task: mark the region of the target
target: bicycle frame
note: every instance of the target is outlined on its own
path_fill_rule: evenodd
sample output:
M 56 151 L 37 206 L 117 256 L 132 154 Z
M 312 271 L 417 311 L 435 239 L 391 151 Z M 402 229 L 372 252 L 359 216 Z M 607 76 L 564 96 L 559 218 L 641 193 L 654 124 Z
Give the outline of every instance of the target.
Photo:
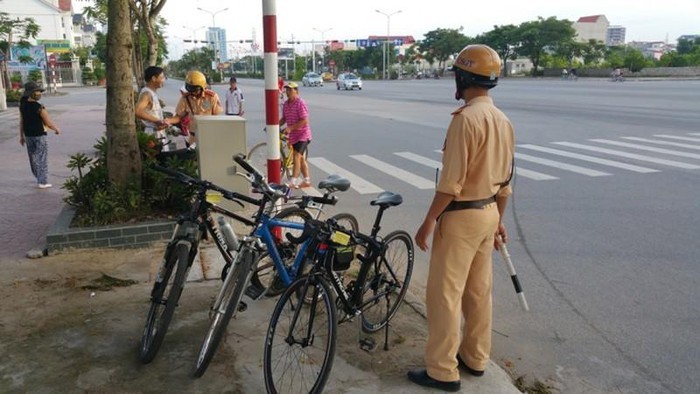
M 275 242 L 276 238 L 272 233 L 272 229 L 276 227 L 280 227 L 303 230 L 305 223 L 288 222 L 280 220 L 263 215 L 261 223 L 254 231 L 254 235 L 262 240 L 266 246 L 267 250 L 273 261 L 280 277 L 287 287 L 296 277 L 302 265 L 310 240 L 307 240 L 301 244 L 291 267 L 287 268 L 283 263 Z

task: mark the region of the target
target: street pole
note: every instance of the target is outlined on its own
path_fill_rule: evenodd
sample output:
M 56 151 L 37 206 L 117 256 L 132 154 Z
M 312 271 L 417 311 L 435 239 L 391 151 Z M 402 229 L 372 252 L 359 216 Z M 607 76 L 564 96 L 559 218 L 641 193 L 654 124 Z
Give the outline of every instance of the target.
M 388 79 L 387 66 L 389 62 L 388 45 L 390 34 L 390 17 L 403 11 L 399 10 L 392 13 L 386 13 L 376 9 L 375 11 L 383 15 L 387 18 L 387 35 L 384 41 L 383 50 L 383 79 Z
M 313 30 L 320 32 L 322 37 L 322 49 L 323 51 L 321 55 L 322 61 L 321 65 L 325 63 L 325 37 L 325 33 L 333 29 L 331 28 L 325 29 L 321 29 L 313 28 Z M 315 55 L 315 51 L 314 49 L 314 53 Z M 313 71 L 316 72 L 316 70 Z M 321 71 L 320 69 L 319 72 Z
M 198 10 L 208 13 L 212 16 L 212 27 L 211 34 L 215 35 L 213 48 L 214 48 L 214 61 L 218 70 L 220 74 L 220 80 L 223 79 L 223 70 L 220 68 L 218 66 L 221 61 L 220 57 L 219 42 L 218 35 L 216 31 L 215 17 L 217 14 L 228 10 L 229 8 L 227 7 L 218 11 L 214 12 L 209 11 L 204 9 L 200 7 L 197 7 Z

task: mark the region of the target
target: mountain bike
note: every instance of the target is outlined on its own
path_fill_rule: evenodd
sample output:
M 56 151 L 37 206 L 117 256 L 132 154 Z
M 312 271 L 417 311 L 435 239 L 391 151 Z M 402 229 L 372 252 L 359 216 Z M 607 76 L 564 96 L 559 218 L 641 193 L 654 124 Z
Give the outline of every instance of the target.
M 292 179 L 294 162 L 294 148 L 288 141 L 288 135 L 283 128 L 279 133 L 280 158 L 281 162 L 281 180 L 286 176 L 290 180 Z M 267 142 L 262 142 L 253 146 L 248 152 L 247 157 L 252 166 L 262 171 L 263 174 L 267 174 L 267 161 L 268 157 L 267 146 Z M 308 148 L 304 155 L 308 155 Z M 266 133 L 266 128 L 264 130 Z
M 382 238 L 378 236 L 383 212 L 390 207 L 401 204 L 402 196 L 389 192 L 383 192 L 370 204 L 379 207 L 372 231 L 369 236 L 340 227 L 332 218 L 326 221 L 308 220 L 300 238 L 288 237 L 294 242 L 313 243 L 307 249 L 307 258 L 314 263 L 309 274 L 298 278 L 287 287 L 275 306 L 265 338 L 263 364 L 265 384 L 268 393 L 322 392 L 332 368 L 336 347 L 337 325 L 361 315 L 361 329 L 365 332 L 375 332 L 385 327 L 385 349 L 388 349 L 388 325 L 404 299 L 412 273 L 414 257 L 413 241 L 406 231 L 395 231 Z M 344 284 L 337 272 L 346 269 L 353 257 L 353 249 L 357 246 L 363 246 L 364 253 L 358 256 L 361 266 L 356 280 Z M 366 349 L 374 347 L 372 339 L 364 338 L 360 340 L 360 347 Z
M 146 319 L 139 350 L 139 359 L 144 363 L 151 362 L 160 348 L 183 290 L 187 276 L 197 253 L 199 244 L 207 230 L 225 261 L 225 270 L 233 263 L 238 241 L 230 226 L 223 218 L 231 218 L 253 227 L 256 222 L 216 205 L 214 201 L 219 196 L 244 206 L 240 201 L 256 204 L 260 202 L 245 195 L 229 191 L 210 182 L 196 179 L 177 171 L 154 164 L 153 169 L 164 173 L 179 182 L 197 189 L 191 208 L 188 212 L 179 217 L 171 239 L 168 243 L 150 295 L 151 303 Z M 212 213 L 221 214 L 217 223 L 213 220 Z
M 231 319 L 237 312 L 246 310 L 247 306 L 242 300 L 244 294 L 255 300 L 264 296 L 267 291 L 274 290 L 271 286 L 249 286 L 254 275 L 261 256 L 269 256 L 274 266 L 281 288 L 291 283 L 304 270 L 305 264 L 304 256 L 308 243 L 300 242 L 298 253 L 290 253 L 284 247 L 280 247 L 280 240 L 273 234 L 277 228 L 283 228 L 287 231 L 304 229 L 305 222 L 290 221 L 289 217 L 298 217 L 291 211 L 284 215 L 271 216 L 277 201 L 286 196 L 289 190 L 285 185 L 271 186 L 259 172 L 246 161 L 243 154 L 234 155 L 234 161 L 248 172 L 246 178 L 256 190 L 264 195 L 258 205 L 258 211 L 255 216 L 256 226 L 249 235 L 242 238 L 231 273 L 227 275 L 210 312 L 211 322 L 207 333 L 203 341 L 197 360 L 194 373 L 194 377 L 200 377 L 204 374 L 214 355 Z M 334 204 L 338 201 L 331 193 L 336 190 L 349 188 L 349 181 L 342 179 L 336 179 L 331 181 L 327 187 L 328 193 L 322 197 L 314 197 L 313 201 L 319 204 Z M 300 210 L 307 216 L 308 211 Z M 292 237 L 291 232 L 286 237 Z

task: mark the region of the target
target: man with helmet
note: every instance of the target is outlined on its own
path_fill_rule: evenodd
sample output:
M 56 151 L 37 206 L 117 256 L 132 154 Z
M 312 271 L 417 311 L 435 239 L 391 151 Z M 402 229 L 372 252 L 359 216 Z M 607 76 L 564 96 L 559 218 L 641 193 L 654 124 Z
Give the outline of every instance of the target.
M 204 74 L 198 71 L 189 71 L 186 76 L 185 81 L 185 87 L 186 93 L 182 94 L 176 108 L 176 114 L 181 122 L 185 119 L 189 118 L 188 128 L 193 134 L 198 130 L 196 120 L 194 115 L 220 115 L 223 111 L 219 97 L 214 91 L 207 89 L 208 85 Z M 194 143 L 194 137 L 191 135 L 190 144 Z
M 514 141 L 513 127 L 507 117 L 494 106 L 489 90 L 497 85 L 502 63 L 497 53 L 487 45 L 469 45 L 459 53 L 452 68 L 455 73 L 456 90 L 455 99 L 465 101 L 464 105 L 453 112 L 443 147 L 443 168 L 432 203 L 415 236 L 416 245 L 425 252 L 428 248 L 427 238 L 433 234 L 426 298 L 428 329 L 425 360 L 426 369 L 408 371 L 408 378 L 414 383 L 447 391 L 458 391 L 460 387 L 459 368 L 474 376 L 482 376 L 489 359 L 491 345 L 492 291 L 492 247 L 498 248 L 501 242 L 507 242 L 507 234 L 502 220 L 508 196 L 512 193 L 509 183 L 513 173 Z

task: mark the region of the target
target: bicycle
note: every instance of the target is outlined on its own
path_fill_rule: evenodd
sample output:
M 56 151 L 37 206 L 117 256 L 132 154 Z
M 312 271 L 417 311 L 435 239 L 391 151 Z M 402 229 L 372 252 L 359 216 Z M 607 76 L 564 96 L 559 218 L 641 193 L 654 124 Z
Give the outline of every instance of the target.
M 294 163 L 294 148 L 288 141 L 288 135 L 283 128 L 279 133 L 279 138 L 281 169 L 280 175 L 282 180 L 286 176 L 288 180 L 292 180 Z M 248 152 L 247 157 L 252 166 L 263 171 L 264 174 L 267 174 L 267 161 L 268 157 L 267 148 L 267 142 L 260 142 L 252 147 Z M 308 154 L 308 149 L 304 154 L 306 158 Z M 266 128 L 262 129 L 266 132 Z
M 272 217 L 271 214 L 277 201 L 286 196 L 290 189 L 285 186 L 279 186 L 283 191 L 277 189 L 268 184 L 263 176 L 244 159 L 245 155 L 239 154 L 234 157 L 234 161 L 247 171 L 246 178 L 256 190 L 262 193 L 263 197 L 258 206 L 258 211 L 255 216 L 256 225 L 249 235 L 242 238 L 233 266 L 233 271 L 225 277 L 224 282 L 211 309 L 211 323 L 203 342 L 197 360 L 194 373 L 194 377 L 200 377 L 204 374 L 214 355 L 231 319 L 237 312 L 247 310 L 247 306 L 242 300 L 244 293 L 255 301 L 271 290 L 271 286 L 249 286 L 261 256 L 268 254 L 274 265 L 279 280 L 283 286 L 290 284 L 305 268 L 304 256 L 309 243 L 300 243 L 298 253 L 285 253 L 285 248 L 278 248 L 279 240 L 272 234 L 275 228 L 303 230 L 306 224 L 286 220 L 279 215 Z M 337 200 L 330 191 L 323 197 L 314 197 L 313 201 L 319 204 L 335 204 Z M 328 186 L 332 190 L 349 187 L 349 181 L 342 179 L 337 179 Z M 308 212 L 303 210 L 306 221 Z M 287 261 L 294 257 L 290 265 Z M 287 218 L 293 215 L 289 212 Z
M 370 333 L 386 328 L 384 348 L 388 350 L 388 337 L 389 321 L 394 317 L 407 291 L 412 273 L 414 254 L 413 243 L 409 234 L 401 230 L 392 232 L 382 239 L 378 235 L 383 212 L 390 207 L 402 204 L 401 195 L 383 191 L 370 205 L 380 206 L 370 236 L 339 227 L 331 218 L 325 222 L 308 220 L 300 238 L 291 237 L 293 242 L 312 242 L 314 246 L 308 248 L 307 256 L 313 263 L 311 271 L 290 284 L 277 302 L 272 315 L 265 340 L 263 365 L 265 385 L 268 393 L 289 392 L 306 392 L 317 393 L 322 391 L 332 368 L 336 345 L 337 325 L 361 315 L 361 330 Z M 356 280 L 344 285 L 336 271 L 345 269 L 352 258 L 352 246 L 364 246 L 364 253 L 358 256 L 361 266 Z M 372 339 L 365 338 L 360 340 L 360 346 L 367 351 L 375 346 Z M 304 381 L 303 378 L 311 378 L 311 382 Z M 338 296 L 332 300 L 332 292 Z
M 171 240 L 167 244 L 163 259 L 151 292 L 151 302 L 140 344 L 139 358 L 145 365 L 153 360 L 161 345 L 173 316 L 175 308 L 182 293 L 187 275 L 197 253 L 199 244 L 205 233 L 209 233 L 225 261 L 225 270 L 233 263 L 235 250 L 237 246 L 237 238 L 226 221 L 220 215 L 218 225 L 214 222 L 212 211 L 254 227 L 255 222 L 216 205 L 211 198 L 211 191 L 219 194 L 226 199 L 244 206 L 240 201 L 258 204 L 258 200 L 230 191 L 206 181 L 195 179 L 183 173 L 153 164 L 153 169 L 166 174 L 181 183 L 198 188 L 189 211 L 178 218 Z

